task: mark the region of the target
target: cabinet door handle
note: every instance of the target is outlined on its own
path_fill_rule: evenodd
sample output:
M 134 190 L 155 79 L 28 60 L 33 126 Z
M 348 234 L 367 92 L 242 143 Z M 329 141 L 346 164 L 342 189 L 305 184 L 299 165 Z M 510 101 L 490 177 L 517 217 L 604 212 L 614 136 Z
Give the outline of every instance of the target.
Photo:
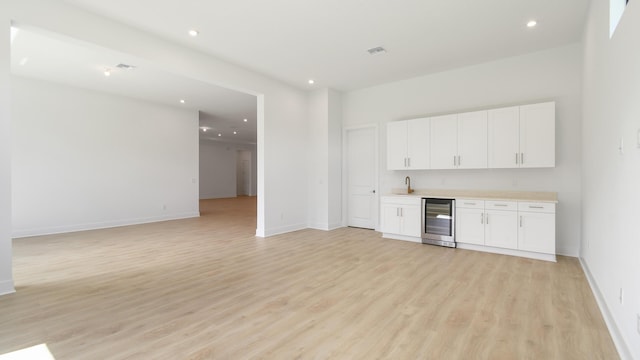
M 544 207 L 542 206 L 531 206 L 530 204 L 529 208 L 538 209 L 544 209 Z
M 523 222 L 523 218 L 521 215 L 520 217 L 520 227 L 522 227 Z
M 509 205 L 505 204 L 494 204 L 494 206 L 499 207 L 505 207 Z
M 411 158 L 408 158 L 407 161 L 408 167 L 411 167 L 411 161 L 410 163 Z
M 484 224 L 484 214 L 483 213 L 479 214 L 481 215 L 481 224 Z
M 520 163 L 523 164 L 524 164 L 524 153 L 521 153 L 521 159 Z
M 489 222 L 489 214 L 487 214 L 485 218 L 486 219 L 486 223 L 488 226 Z
M 464 204 L 467 205 L 476 205 L 476 203 L 465 202 Z
M 403 208 L 400 208 L 400 216 L 403 217 Z
M 518 157 L 518 153 L 515 153 L 515 163 L 518 164 L 519 164 Z
M 453 165 L 455 168 L 456 164 L 456 157 L 454 154 L 453 159 Z
M 461 157 L 462 156 L 458 155 L 458 167 L 460 167 L 461 163 Z

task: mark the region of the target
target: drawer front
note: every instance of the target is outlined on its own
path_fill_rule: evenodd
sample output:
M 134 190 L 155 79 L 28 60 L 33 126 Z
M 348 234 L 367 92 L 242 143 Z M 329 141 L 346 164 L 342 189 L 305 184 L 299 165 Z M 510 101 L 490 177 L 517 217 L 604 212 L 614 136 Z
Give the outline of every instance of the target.
M 381 204 L 386 204 L 407 205 L 415 205 L 420 206 L 422 197 L 418 196 L 383 196 L 380 198 Z
M 471 199 L 456 199 L 456 208 L 480 209 L 484 209 L 485 205 L 485 201 L 483 200 Z
M 499 210 L 516 211 L 518 208 L 518 204 L 517 202 L 509 201 L 486 201 L 485 204 L 485 209 L 490 210 Z
M 528 202 L 518 202 L 518 211 L 525 212 L 530 212 L 551 213 L 555 213 L 555 203 Z

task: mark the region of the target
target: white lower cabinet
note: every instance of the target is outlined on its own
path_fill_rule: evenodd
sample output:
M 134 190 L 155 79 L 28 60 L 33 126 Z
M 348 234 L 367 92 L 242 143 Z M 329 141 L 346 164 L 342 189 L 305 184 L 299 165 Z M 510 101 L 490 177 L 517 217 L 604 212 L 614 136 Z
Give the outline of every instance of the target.
M 417 238 L 418 240 L 421 236 L 421 198 L 410 196 L 383 196 L 381 199 L 381 231 L 386 234 L 393 234 Z
M 512 211 L 490 210 L 486 210 L 485 215 L 485 245 L 495 247 L 511 249 L 517 249 L 518 243 L 517 213 Z
M 555 254 L 555 204 L 519 203 L 518 249 L 522 250 L 550 254 Z
M 502 201 L 488 201 L 473 199 L 456 199 L 456 240 L 461 248 L 471 248 L 477 250 L 504 249 L 499 251 L 509 254 L 551 260 L 555 260 L 555 204 L 548 203 Z

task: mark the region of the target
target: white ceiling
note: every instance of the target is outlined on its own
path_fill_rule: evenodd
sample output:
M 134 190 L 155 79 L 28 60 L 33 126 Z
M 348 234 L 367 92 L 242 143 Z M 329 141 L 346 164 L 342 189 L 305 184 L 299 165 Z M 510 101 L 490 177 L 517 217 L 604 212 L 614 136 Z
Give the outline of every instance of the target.
M 589 0 L 328 0 L 272 0 L 268 1 L 242 0 L 135 0 L 64 0 L 70 3 L 160 36 L 206 52 L 231 62 L 266 74 L 301 88 L 308 88 L 307 79 L 315 78 L 315 86 L 349 90 L 550 48 L 580 40 Z M 389 51 L 385 54 L 372 56 L 365 50 L 382 45 Z M 529 30 L 525 24 L 529 19 L 537 19 L 539 26 Z M 201 34 L 196 38 L 188 37 L 187 30 L 197 28 Z
M 256 143 L 256 131 L 257 101 L 255 97 L 226 89 L 199 81 L 161 71 L 135 57 L 59 35 L 37 29 L 20 27 L 12 41 L 11 58 L 11 68 L 14 75 L 38 79 L 135 98 L 176 107 L 200 111 L 200 125 L 211 128 L 206 132 L 200 131 L 201 138 L 223 141 L 245 143 Z M 134 70 L 123 70 L 115 67 L 121 63 L 137 66 Z M 104 72 L 107 68 L 111 69 L 111 76 L 105 77 Z M 185 100 L 184 104 L 179 103 L 181 99 Z

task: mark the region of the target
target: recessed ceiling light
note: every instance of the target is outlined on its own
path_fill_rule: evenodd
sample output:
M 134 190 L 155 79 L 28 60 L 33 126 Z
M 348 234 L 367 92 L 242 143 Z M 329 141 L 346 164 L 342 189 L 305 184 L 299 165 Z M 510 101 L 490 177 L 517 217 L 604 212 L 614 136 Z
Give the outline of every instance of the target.
M 218 137 L 221 137 L 223 135 L 220 133 L 218 133 Z
M 247 122 L 248 122 L 248 118 L 247 120 L 246 118 L 242 121 Z
M 237 134 L 237 131 L 234 131 L 233 133 L 234 135 Z
M 207 131 L 207 128 L 202 128 L 202 131 L 205 132 Z
M 107 77 L 109 77 L 111 74 L 111 70 L 109 69 L 105 69 L 104 71 L 104 75 Z
M 181 104 L 185 104 L 185 100 L 183 99 L 181 99 L 179 100 Z
M 537 21 L 533 20 L 531 20 L 527 23 L 527 27 L 532 28 L 536 26 L 537 25 Z
M 199 31 L 194 29 L 192 29 L 188 31 L 188 34 L 192 37 L 197 37 L 199 35 Z
M 309 79 L 308 82 L 308 84 L 312 85 L 316 82 L 312 79 Z

